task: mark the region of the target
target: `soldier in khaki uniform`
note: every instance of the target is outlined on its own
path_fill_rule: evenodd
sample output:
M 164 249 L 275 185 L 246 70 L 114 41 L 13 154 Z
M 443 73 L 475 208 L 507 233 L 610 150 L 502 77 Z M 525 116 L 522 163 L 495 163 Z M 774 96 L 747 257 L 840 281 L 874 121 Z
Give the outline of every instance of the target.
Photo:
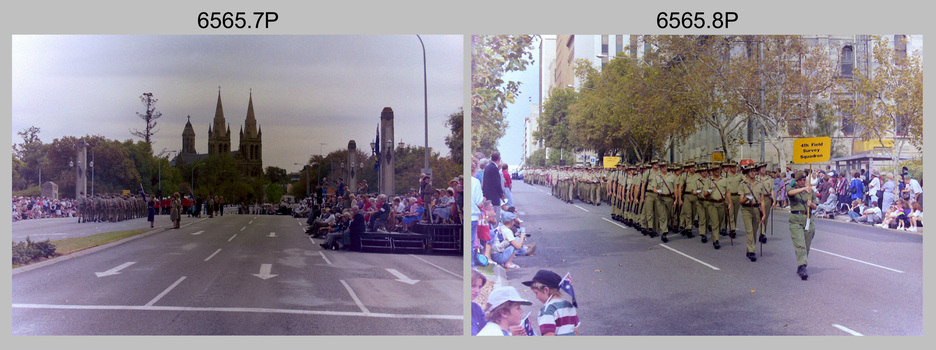
M 766 235 L 765 235 L 767 224 L 771 218 L 770 215 L 777 202 L 775 195 L 773 178 L 767 173 L 766 168 L 767 164 L 762 162 L 757 164 L 756 168 L 759 173 L 758 182 L 761 191 L 766 194 L 764 197 L 765 211 L 766 209 L 765 216 L 764 225 L 761 226 L 761 230 L 759 236 L 759 240 L 762 244 L 766 243 L 767 239 Z
M 701 176 L 696 173 L 695 168 L 695 163 L 691 161 L 684 164 L 685 169 L 680 182 L 678 194 L 681 207 L 680 220 L 681 233 L 688 238 L 693 238 L 692 232 L 693 222 L 698 215 L 697 209 L 702 209 L 698 200 L 698 196 L 701 192 L 700 182 Z
M 760 227 L 763 223 L 765 210 L 765 204 L 763 198 L 764 194 L 761 187 L 756 180 L 756 167 L 753 163 L 743 167 L 742 170 L 745 180 L 739 185 L 739 202 L 742 207 L 741 212 L 742 219 L 744 223 L 746 232 L 746 257 L 753 262 L 757 260 L 755 252 L 756 244 L 755 238 L 760 231 Z
M 709 229 L 710 225 L 707 219 L 708 217 L 708 211 L 711 204 L 709 200 L 704 196 L 706 185 L 709 180 L 709 171 L 708 164 L 702 163 L 697 170 L 698 177 L 696 181 L 697 204 L 695 211 L 697 212 L 698 228 L 698 232 L 702 239 L 702 243 L 706 243 L 705 232 Z
M 657 195 L 657 199 L 654 208 L 654 212 L 656 219 L 654 227 L 654 231 L 661 235 L 661 240 L 665 243 L 669 239 L 665 236 L 669 233 L 669 224 L 673 209 L 675 205 L 674 201 L 675 189 L 675 178 L 674 174 L 668 171 L 668 164 L 664 161 L 659 162 L 659 170 L 656 175 L 651 180 L 651 187 Z
M 723 165 L 727 168 L 728 173 L 724 175 L 728 183 L 728 189 L 732 197 L 731 209 L 729 211 L 728 222 L 726 226 L 730 238 L 736 238 L 736 226 L 739 212 L 741 208 L 739 204 L 739 197 L 738 192 L 741 182 L 744 181 L 744 177 L 738 170 L 738 164 L 732 160 L 729 161 Z
M 801 171 L 797 171 L 795 175 L 795 182 L 787 185 L 787 194 L 790 205 L 790 210 L 789 227 L 798 265 L 797 273 L 802 280 L 807 280 L 808 276 L 806 269 L 808 253 L 810 249 L 811 242 L 815 234 L 815 224 L 810 218 L 809 211 L 816 209 L 818 200 L 809 182 L 805 173 Z
M 714 249 L 720 249 L 719 237 L 719 233 L 723 232 L 727 224 L 726 216 L 731 206 L 731 195 L 728 191 L 727 179 L 721 176 L 719 168 L 712 169 L 713 176 L 708 182 L 703 195 L 712 202 L 709 208 L 707 220 L 712 228 L 713 242 Z
M 645 173 L 643 180 L 643 194 L 644 198 L 643 203 L 644 207 L 642 209 L 643 221 L 641 225 L 645 228 L 646 234 L 653 238 L 657 236 L 660 232 L 656 231 L 656 219 L 655 212 L 658 199 L 658 195 L 653 189 L 651 180 L 652 182 L 659 173 L 659 161 L 655 159 L 651 161 L 651 169 Z

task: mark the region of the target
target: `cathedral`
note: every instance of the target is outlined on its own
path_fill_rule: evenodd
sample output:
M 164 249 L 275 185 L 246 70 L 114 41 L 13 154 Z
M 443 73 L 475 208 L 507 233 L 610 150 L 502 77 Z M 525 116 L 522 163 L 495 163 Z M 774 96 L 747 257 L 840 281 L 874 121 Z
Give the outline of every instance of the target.
M 229 154 L 238 164 L 242 174 L 248 177 L 259 177 L 263 175 L 262 160 L 262 130 L 258 127 L 254 112 L 251 92 L 248 104 L 245 125 L 241 127 L 239 135 L 239 149 L 231 152 L 231 145 L 230 126 L 226 124 L 222 106 L 220 88 L 217 103 L 214 119 L 208 128 L 208 154 L 198 154 L 195 150 L 195 139 L 196 135 L 189 116 L 182 134 L 182 150 L 171 163 L 175 164 L 190 164 L 217 155 Z

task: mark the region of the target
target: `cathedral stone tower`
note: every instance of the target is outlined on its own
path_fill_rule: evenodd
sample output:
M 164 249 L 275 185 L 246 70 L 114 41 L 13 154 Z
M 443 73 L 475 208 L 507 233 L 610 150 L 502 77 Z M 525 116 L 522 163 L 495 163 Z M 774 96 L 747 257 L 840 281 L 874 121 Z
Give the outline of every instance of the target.
M 196 135 L 193 127 L 190 121 L 190 116 L 187 116 L 187 122 L 184 128 L 182 135 L 183 136 L 181 153 L 188 154 L 196 154 L 195 147 L 195 139 Z
M 239 148 L 236 157 L 241 168 L 241 172 L 252 177 L 258 177 L 263 175 L 262 162 L 262 129 L 257 126 L 252 99 L 252 91 L 248 103 L 247 113 L 244 127 L 241 128 L 239 138 Z
M 225 129 L 225 123 L 220 92 L 220 87 L 217 103 L 216 112 L 213 120 L 213 124 L 209 126 L 208 134 L 209 138 L 208 143 L 208 152 L 209 156 L 220 154 L 230 154 L 230 131 L 229 126 Z

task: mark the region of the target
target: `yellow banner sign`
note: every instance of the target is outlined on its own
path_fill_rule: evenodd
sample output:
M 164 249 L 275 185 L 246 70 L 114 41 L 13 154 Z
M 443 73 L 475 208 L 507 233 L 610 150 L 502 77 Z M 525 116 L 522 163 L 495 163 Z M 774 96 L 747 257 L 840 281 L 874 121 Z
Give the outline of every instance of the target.
M 615 168 L 616 166 L 620 161 L 621 157 L 617 157 L 605 156 L 603 158 L 603 164 L 604 168 Z
M 128 195 L 130 194 L 130 190 L 124 190 L 122 191 L 123 195 Z
M 794 140 L 793 149 L 793 155 L 792 162 L 796 164 L 827 162 L 830 160 L 831 150 L 831 141 L 830 137 L 816 137 L 812 138 L 800 138 Z

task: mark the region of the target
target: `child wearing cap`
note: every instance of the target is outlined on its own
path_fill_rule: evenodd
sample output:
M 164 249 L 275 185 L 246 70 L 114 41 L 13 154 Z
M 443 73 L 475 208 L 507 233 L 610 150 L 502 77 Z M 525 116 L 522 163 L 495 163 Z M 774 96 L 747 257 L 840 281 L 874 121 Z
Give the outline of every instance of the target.
M 563 294 L 559 286 L 562 280 L 560 276 L 552 271 L 544 270 L 539 270 L 535 275 L 531 281 L 521 282 L 525 285 L 531 287 L 537 299 L 544 304 L 540 310 L 537 319 L 542 336 L 551 336 L 578 335 L 578 328 L 580 324 L 576 309 L 570 301 L 562 299 Z
M 531 305 L 533 303 L 522 298 L 514 287 L 505 286 L 495 288 L 489 295 L 487 299 L 488 303 L 488 307 L 485 318 L 488 322 L 485 325 L 477 334 L 479 336 L 522 336 L 527 334 L 521 325 L 524 315 L 521 305 Z

